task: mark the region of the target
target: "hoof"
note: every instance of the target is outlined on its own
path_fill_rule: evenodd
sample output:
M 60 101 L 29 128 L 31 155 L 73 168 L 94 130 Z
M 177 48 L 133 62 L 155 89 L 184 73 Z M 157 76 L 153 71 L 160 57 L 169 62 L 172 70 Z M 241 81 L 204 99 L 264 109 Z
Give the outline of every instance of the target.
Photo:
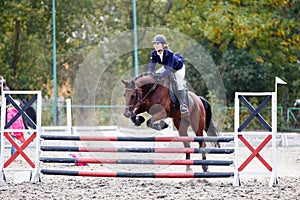
M 145 120 L 146 119 L 142 116 L 134 116 L 136 117 L 132 117 L 131 119 L 135 126 L 140 126 Z
M 159 124 L 161 127 L 161 129 L 164 129 L 168 127 L 168 124 L 161 120 Z
M 203 172 L 208 172 L 208 166 L 204 165 L 202 166 Z
M 192 172 L 192 170 L 190 166 L 187 166 L 186 168 L 186 172 Z
M 159 123 L 151 124 L 148 120 L 147 122 L 147 126 L 154 129 L 159 131 L 168 127 L 168 123 L 167 125 L 164 121 L 161 120 Z

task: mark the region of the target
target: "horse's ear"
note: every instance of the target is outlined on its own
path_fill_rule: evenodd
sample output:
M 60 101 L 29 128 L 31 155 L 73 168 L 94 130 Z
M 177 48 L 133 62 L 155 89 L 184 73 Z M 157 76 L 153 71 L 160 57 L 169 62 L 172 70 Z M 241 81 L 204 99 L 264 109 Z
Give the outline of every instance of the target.
M 125 86 L 128 85 L 128 82 L 123 80 L 122 81 L 122 82 Z
M 130 89 L 134 89 L 135 87 L 135 82 L 133 80 L 129 81 L 126 81 L 122 80 L 122 82 L 125 86 L 125 88 Z

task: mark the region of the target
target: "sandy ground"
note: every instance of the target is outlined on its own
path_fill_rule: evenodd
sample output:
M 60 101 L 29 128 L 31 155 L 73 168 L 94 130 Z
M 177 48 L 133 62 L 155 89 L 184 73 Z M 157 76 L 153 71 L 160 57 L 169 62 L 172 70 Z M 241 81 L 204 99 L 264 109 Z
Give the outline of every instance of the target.
M 236 187 L 232 186 L 233 178 L 211 179 L 152 179 L 130 178 L 77 177 L 69 176 L 63 176 L 41 175 L 41 182 L 31 183 L 33 182 L 14 183 L 11 179 L 4 183 L 0 184 L 0 199 L 67 199 L 107 199 L 111 200 L 116 199 L 164 199 L 168 200 L 175 199 L 182 200 L 189 199 L 300 199 L 300 147 L 279 147 L 277 150 L 277 164 L 278 184 L 272 187 L 268 186 L 270 176 L 249 174 L 241 175 L 242 186 Z M 109 171 L 113 168 L 102 165 L 91 164 L 87 166 L 81 167 L 62 164 L 56 164 L 57 168 L 63 169 L 89 171 L 103 170 Z M 252 164 L 244 169 L 249 171 L 261 168 L 266 169 L 255 157 Z M 182 167 L 166 166 L 157 169 L 162 172 L 170 171 L 175 172 L 184 170 Z M 234 167 L 210 167 L 210 171 L 232 171 Z M 129 169 L 125 169 L 118 165 L 116 170 L 120 170 L 137 171 L 145 165 L 134 166 Z M 250 155 L 249 149 L 241 149 L 240 154 L 246 157 Z M 266 160 L 270 160 L 271 155 L 261 152 L 261 154 Z M 54 164 L 43 164 L 42 167 L 49 168 L 53 168 Z M 233 159 L 232 155 L 223 156 L 219 159 Z M 194 172 L 201 172 L 201 167 L 193 167 Z M 15 165 L 23 165 L 24 161 L 18 160 Z M 218 156 L 213 155 L 209 155 L 207 159 L 213 159 Z M 153 170 L 150 166 L 147 170 Z M 56 156 L 52 152 L 51 156 Z M 240 162 L 243 162 L 243 157 Z M 193 155 L 194 157 L 200 155 Z

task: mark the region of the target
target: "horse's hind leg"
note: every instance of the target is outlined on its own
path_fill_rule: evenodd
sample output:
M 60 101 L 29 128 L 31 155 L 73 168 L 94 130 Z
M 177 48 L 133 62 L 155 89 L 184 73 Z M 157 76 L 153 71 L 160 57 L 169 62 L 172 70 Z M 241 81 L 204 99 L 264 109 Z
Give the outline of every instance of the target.
M 200 121 L 203 123 L 198 122 L 200 123 L 194 123 L 196 122 L 191 123 L 192 128 L 196 135 L 197 136 L 203 137 L 204 136 L 203 132 L 204 128 L 204 122 Z M 205 142 L 199 142 L 199 148 L 205 148 L 206 146 Z M 207 172 L 208 170 L 208 165 L 202 165 L 203 172 Z M 206 152 L 202 153 L 202 160 L 206 160 L 206 153 L 204 153 Z
M 188 136 L 187 132 L 188 130 L 189 122 L 184 120 L 182 120 L 179 118 L 174 118 L 173 121 L 174 125 L 178 131 L 180 136 Z M 183 142 L 185 148 L 190 148 L 190 142 Z M 189 172 L 193 170 L 191 168 L 190 165 L 187 165 L 186 168 L 186 172 Z M 190 160 L 191 158 L 190 153 L 186 153 L 186 160 Z
M 192 170 L 190 165 L 186 165 L 186 172 L 191 172 Z M 190 148 L 190 143 L 188 142 L 183 142 L 185 148 Z M 190 160 L 191 158 L 190 153 L 186 153 L 186 160 Z
M 165 119 L 167 116 L 167 114 L 165 110 L 161 105 L 157 104 L 155 104 L 150 108 L 149 113 L 152 117 L 148 120 L 147 121 L 147 126 L 156 130 L 161 130 L 168 127 L 168 123 L 167 125 L 162 119 Z M 154 123 L 160 120 L 162 121 L 158 122 L 160 123 Z
M 199 147 L 201 148 L 205 148 L 206 147 L 205 142 L 199 142 Z M 208 165 L 202 165 L 203 172 L 207 172 L 208 170 Z M 206 153 L 202 153 L 202 160 L 206 160 Z

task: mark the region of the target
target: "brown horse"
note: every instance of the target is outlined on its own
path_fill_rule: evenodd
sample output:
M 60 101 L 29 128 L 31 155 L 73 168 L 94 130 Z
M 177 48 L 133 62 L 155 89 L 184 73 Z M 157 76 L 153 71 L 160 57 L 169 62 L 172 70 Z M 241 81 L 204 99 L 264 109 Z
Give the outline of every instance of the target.
M 171 100 L 170 81 L 170 77 L 159 80 L 156 81 L 155 74 L 146 73 L 141 75 L 130 81 L 121 80 L 125 86 L 125 90 L 124 95 L 126 103 L 126 107 L 124 112 L 124 116 L 131 119 L 136 126 L 140 126 L 145 121 L 144 117 L 137 115 L 141 113 L 147 112 L 152 116 L 147 122 L 147 126 L 157 130 L 165 129 L 168 125 L 162 120 L 168 117 L 172 118 L 175 126 L 178 131 L 180 136 L 188 136 L 188 127 L 191 126 L 196 136 L 202 136 L 204 135 L 203 131 L 205 130 L 209 136 L 217 136 L 218 132 L 211 119 L 212 114 L 210 104 L 206 99 L 198 97 L 197 95 L 192 92 L 188 92 L 189 98 L 189 116 L 182 116 L 179 108 L 179 104 Z M 188 142 L 184 142 L 184 147 L 189 149 L 190 143 Z M 204 149 L 205 143 L 203 142 L 199 142 L 199 147 Z M 208 171 L 208 167 L 203 165 L 202 167 L 204 172 Z M 204 152 L 201 159 L 206 160 L 206 156 Z M 190 154 L 186 153 L 186 159 L 190 159 Z M 190 171 L 190 166 L 187 166 L 187 171 Z

